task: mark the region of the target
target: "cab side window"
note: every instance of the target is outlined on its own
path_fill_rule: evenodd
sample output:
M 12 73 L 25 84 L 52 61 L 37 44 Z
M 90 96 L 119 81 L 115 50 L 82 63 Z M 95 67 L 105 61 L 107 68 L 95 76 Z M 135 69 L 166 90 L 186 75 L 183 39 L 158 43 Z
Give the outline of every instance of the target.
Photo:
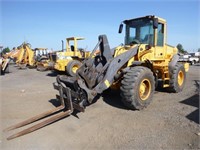
M 164 25 L 160 23 L 158 24 L 157 33 L 157 46 L 163 46 L 164 44 Z

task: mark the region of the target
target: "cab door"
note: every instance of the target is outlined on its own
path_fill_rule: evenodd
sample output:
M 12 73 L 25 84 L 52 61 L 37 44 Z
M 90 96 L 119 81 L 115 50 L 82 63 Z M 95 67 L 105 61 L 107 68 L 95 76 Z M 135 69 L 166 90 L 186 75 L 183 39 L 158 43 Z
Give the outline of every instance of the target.
M 161 23 L 160 24 L 159 22 L 158 27 L 155 31 L 155 58 L 158 59 L 164 59 L 165 55 L 165 47 L 166 49 L 165 42 L 165 34 L 166 36 L 165 32 L 166 34 L 165 24 Z

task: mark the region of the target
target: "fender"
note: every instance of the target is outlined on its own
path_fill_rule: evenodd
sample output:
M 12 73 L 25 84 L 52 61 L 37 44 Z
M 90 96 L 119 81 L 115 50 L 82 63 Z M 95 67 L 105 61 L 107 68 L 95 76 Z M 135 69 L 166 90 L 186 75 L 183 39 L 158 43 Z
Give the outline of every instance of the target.
M 169 67 L 169 72 L 171 72 L 178 61 L 179 59 L 179 55 L 177 54 L 175 54 L 172 58 L 170 63 L 169 64 L 168 69 Z

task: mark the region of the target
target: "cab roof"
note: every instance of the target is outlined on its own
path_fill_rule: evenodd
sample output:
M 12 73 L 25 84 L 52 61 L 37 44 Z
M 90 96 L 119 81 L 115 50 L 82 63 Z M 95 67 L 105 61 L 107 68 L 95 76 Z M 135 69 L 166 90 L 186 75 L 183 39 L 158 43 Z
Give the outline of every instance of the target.
M 153 15 L 149 15 L 141 17 L 125 20 L 123 21 L 124 23 L 135 20 L 143 19 L 147 18 L 148 19 L 158 18 L 158 21 L 161 22 L 166 22 L 166 20 L 157 16 Z
M 80 37 L 68 37 L 70 38 L 66 38 L 66 40 L 84 40 L 86 38 Z

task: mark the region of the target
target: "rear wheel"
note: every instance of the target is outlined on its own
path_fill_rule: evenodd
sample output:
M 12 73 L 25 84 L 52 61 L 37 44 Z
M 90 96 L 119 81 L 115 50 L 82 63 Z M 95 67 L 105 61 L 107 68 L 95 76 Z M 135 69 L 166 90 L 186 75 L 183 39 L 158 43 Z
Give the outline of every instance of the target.
M 48 67 L 45 67 L 45 65 L 47 62 L 46 58 L 45 60 L 41 60 L 37 65 L 37 71 L 42 71 L 40 72 L 44 71 L 47 71 L 48 69 Z
M 82 66 L 82 63 L 80 61 L 76 60 L 73 60 L 71 61 L 67 64 L 66 71 L 68 75 L 72 76 L 72 77 L 76 75 L 77 70 Z
M 2 66 L 0 64 L 0 75 L 3 75 L 4 73 L 2 69 Z
M 8 63 L 4 71 L 5 73 L 9 73 L 9 65 Z
M 131 68 L 126 74 L 125 74 L 121 83 L 121 89 L 120 87 L 122 101 L 126 106 L 132 109 L 136 109 L 140 110 L 149 105 L 152 100 L 153 95 L 155 88 L 155 82 L 153 74 L 151 70 L 145 67 L 139 66 Z
M 185 84 L 186 75 L 184 66 L 182 65 L 184 64 L 177 63 L 173 69 L 170 73 L 170 88 L 172 92 L 177 92 L 175 93 L 182 91 L 183 88 Z

